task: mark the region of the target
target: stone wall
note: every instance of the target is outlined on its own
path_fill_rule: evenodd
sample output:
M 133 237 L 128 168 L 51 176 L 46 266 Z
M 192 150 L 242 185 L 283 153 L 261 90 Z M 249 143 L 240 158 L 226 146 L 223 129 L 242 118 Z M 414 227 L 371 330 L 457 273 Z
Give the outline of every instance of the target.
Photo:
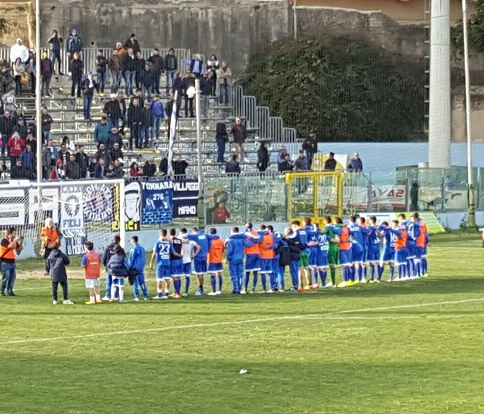
M 15 43 L 16 39 L 20 37 L 27 46 L 33 45 L 33 40 L 32 36 L 35 35 L 29 31 L 29 14 L 27 11 L 27 2 L 19 3 L 21 2 L 1 2 L 0 7 L 0 17 L 6 19 L 7 23 L 7 32 L 2 36 L 0 36 L 0 45 L 6 45 L 10 46 Z

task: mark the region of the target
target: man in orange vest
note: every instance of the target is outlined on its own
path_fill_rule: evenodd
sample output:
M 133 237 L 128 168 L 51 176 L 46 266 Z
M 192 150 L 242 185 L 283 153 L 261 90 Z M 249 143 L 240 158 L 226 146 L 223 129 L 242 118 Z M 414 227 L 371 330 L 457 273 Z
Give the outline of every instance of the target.
M 93 243 L 88 240 L 85 244 L 87 252 L 83 257 L 80 264 L 84 267 L 85 273 L 85 284 L 90 296 L 90 300 L 86 302 L 87 305 L 91 305 L 98 304 L 102 303 L 101 299 L 99 286 L 101 286 L 99 282 L 101 270 L 101 258 L 99 254 L 93 250 Z
M 49 256 L 55 243 L 60 240 L 60 232 L 54 224 L 53 219 L 49 217 L 45 221 L 45 225 L 42 229 L 41 236 L 41 242 L 44 249 L 44 254 L 43 256 L 45 260 L 45 266 L 47 263 L 47 259 Z M 45 270 L 44 275 L 48 275 L 47 269 Z
M 11 227 L 7 230 L 7 234 L 0 244 L 0 255 L 2 278 L 0 290 L 0 295 L 5 296 L 5 289 L 7 289 L 8 296 L 16 296 L 13 290 L 16 279 L 16 262 L 15 264 L 16 255 L 20 254 L 23 248 L 23 237 L 17 236 L 15 228 Z

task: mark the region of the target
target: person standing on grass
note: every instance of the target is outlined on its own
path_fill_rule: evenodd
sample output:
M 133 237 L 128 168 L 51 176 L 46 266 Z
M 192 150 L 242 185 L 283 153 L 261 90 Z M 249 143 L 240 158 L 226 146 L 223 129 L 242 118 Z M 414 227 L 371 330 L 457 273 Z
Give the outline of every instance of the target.
M 153 263 L 156 256 L 156 268 L 155 275 L 157 286 L 157 296 L 153 299 L 168 299 L 171 279 L 170 272 L 170 254 L 174 253 L 173 247 L 168 237 L 168 233 L 166 229 L 162 229 L 160 232 L 160 236 L 154 245 L 150 262 L 150 269 L 153 269 Z M 163 291 L 163 283 L 165 287 Z
M 52 250 L 52 246 L 60 240 L 60 233 L 58 229 L 55 225 L 52 218 L 48 217 L 45 221 L 45 225 L 41 233 L 41 243 L 44 250 L 43 256 L 45 261 L 45 271 L 44 275 L 48 275 L 47 264 L 47 260 Z
M 241 292 L 243 280 L 243 274 L 244 266 L 243 262 L 244 254 L 244 237 L 229 237 L 225 242 L 227 249 L 227 259 L 229 266 L 229 272 L 232 284 L 232 294 L 240 294 Z M 239 228 L 234 226 L 231 230 L 231 236 L 239 235 Z
M 91 305 L 98 304 L 102 303 L 100 295 L 100 283 L 99 283 L 101 268 L 101 258 L 99 254 L 93 250 L 93 242 L 87 241 L 85 245 L 87 252 L 83 257 L 80 265 L 84 267 L 85 275 L 85 285 L 89 292 L 89 301 L 86 302 L 87 305 Z
M 7 296 L 16 296 L 13 290 L 16 279 L 16 264 L 15 262 L 16 256 L 20 254 L 23 248 L 23 237 L 17 236 L 15 227 L 10 227 L 7 231 L 7 235 L 0 243 L 0 255 L 2 279 L 1 283 L 0 292 L 1 296 L 5 296 L 5 289 L 7 289 Z
M 110 302 L 115 301 L 116 289 L 120 290 L 119 291 L 119 303 L 125 303 L 126 301 L 124 298 L 124 291 L 125 279 L 128 275 L 129 264 L 124 253 L 124 251 L 119 244 L 115 244 L 112 250 L 112 254 L 109 260 L 108 265 L 108 270 L 112 277 L 111 293 Z
M 208 239 L 206 234 L 200 231 L 195 227 L 192 230 L 192 234 L 188 234 L 187 238 L 196 242 L 200 246 L 200 250 L 194 258 L 194 271 L 193 273 L 197 275 L 198 283 L 198 289 L 194 296 L 200 296 L 204 295 L 204 290 L 203 286 L 204 280 L 204 276 L 207 272 L 207 256 L 209 252 L 209 244 Z
M 128 267 L 129 269 L 134 268 L 138 273 L 134 279 L 134 282 L 132 286 L 134 298 L 134 301 L 139 301 L 139 289 L 140 287 L 144 297 L 144 300 L 149 300 L 148 291 L 147 286 L 145 280 L 144 268 L 146 263 L 146 254 L 145 250 L 138 242 L 138 236 L 131 236 L 131 243 L 133 244 L 133 248 L 130 250 L 128 260 L 129 265 Z
M 394 278 L 395 264 L 395 248 L 397 237 L 395 233 L 390 230 L 388 222 L 384 221 L 380 227 L 379 225 L 379 232 L 381 233 L 383 241 L 383 249 L 381 253 L 379 266 L 378 271 L 378 280 L 381 280 L 384 270 L 385 264 L 389 264 L 389 276 L 387 281 L 392 282 Z
M 214 227 L 209 230 L 209 242 L 208 267 L 208 272 L 211 276 L 211 285 L 212 291 L 207 294 L 210 295 L 220 295 L 222 290 L 222 275 L 223 267 L 222 263 L 223 261 L 224 243 L 217 234 L 217 231 Z M 218 289 L 217 286 L 217 280 L 218 282 Z
M 192 259 L 198 254 L 200 250 L 200 246 L 192 240 L 187 240 L 187 229 L 185 228 L 180 229 L 178 237 L 183 240 L 182 249 L 182 260 L 183 272 L 182 272 L 185 277 L 185 288 L 182 297 L 187 297 L 188 295 L 191 279 L 192 263 Z
M 112 243 L 107 246 L 104 252 L 102 260 L 104 266 L 106 270 L 105 291 L 105 296 L 101 299 L 105 301 L 110 300 L 112 281 L 112 276 L 109 271 L 108 266 L 109 261 L 113 253 L 114 246 L 120 245 L 121 239 L 119 235 L 115 235 Z M 116 292 L 115 298 L 117 301 L 118 296 Z M 124 251 L 121 247 L 122 251 L 122 254 L 126 255 Z
M 178 299 L 182 298 L 181 291 L 181 277 L 183 273 L 182 252 L 182 240 L 176 237 L 176 230 L 172 228 L 170 231 L 170 238 L 173 249 L 173 252 L 170 253 L 170 275 L 173 280 L 173 285 L 174 291 L 173 298 Z
M 51 252 L 47 260 L 47 269 L 51 278 L 52 284 L 52 290 L 53 304 L 57 306 L 58 300 L 58 285 L 61 285 L 63 293 L 63 305 L 70 305 L 74 304 L 69 299 L 67 276 L 66 266 L 70 265 L 70 259 L 65 254 L 60 251 L 60 243 L 58 241 L 53 244 Z

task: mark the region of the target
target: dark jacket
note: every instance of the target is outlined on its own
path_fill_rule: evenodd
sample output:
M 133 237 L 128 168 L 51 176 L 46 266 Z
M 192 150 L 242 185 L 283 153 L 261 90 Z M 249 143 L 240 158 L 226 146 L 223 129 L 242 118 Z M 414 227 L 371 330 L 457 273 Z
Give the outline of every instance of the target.
M 240 174 L 241 171 L 239 162 L 231 160 L 229 160 L 226 164 L 226 173 L 233 174 Z
M 283 160 L 279 165 L 279 171 L 281 172 L 292 171 L 293 167 L 293 163 L 292 162 L 287 160 Z
M 153 177 L 156 171 L 156 167 L 155 164 L 151 164 L 145 163 L 142 169 L 143 171 L 143 175 L 149 177 Z
M 12 117 L 7 118 L 3 115 L 0 119 L 0 132 L 2 136 L 3 139 L 7 139 L 11 137 L 15 123 Z
M 65 172 L 66 170 L 66 178 L 73 180 L 77 180 L 81 178 L 80 170 L 79 165 L 77 161 L 68 161 L 66 165 Z
M 140 74 L 140 80 L 141 84 L 147 88 L 148 88 L 154 85 L 156 80 L 155 76 L 155 72 L 153 72 L 150 70 L 141 69 Z
M 61 47 L 61 43 L 63 42 L 63 39 L 57 36 L 51 36 L 48 40 L 47 42 L 49 45 L 50 50 L 55 51 L 60 51 Z
M 226 142 L 228 141 L 228 132 L 227 134 L 226 124 L 223 122 L 218 122 L 216 126 L 216 140 L 222 140 Z
M 145 59 L 143 58 L 139 58 L 141 59 L 136 58 L 134 62 L 135 71 L 139 74 L 143 71 L 144 71 L 145 65 Z
M 98 161 L 99 163 L 99 159 L 102 158 L 105 160 L 105 166 L 107 167 L 109 164 L 111 160 L 110 159 L 109 151 L 106 149 L 102 151 L 98 150 L 94 155 L 94 156 Z
M 108 168 L 106 172 L 106 178 L 113 179 L 118 179 L 123 177 L 124 175 L 124 171 L 122 167 L 121 166 L 119 167 L 115 167 L 111 170 Z
M 332 159 L 328 158 L 325 162 L 324 166 L 324 170 L 335 170 L 337 162 L 333 157 Z
M 142 108 L 138 106 L 137 107 L 133 106 L 130 106 L 128 110 L 128 117 L 127 115 L 129 125 L 138 124 L 142 125 L 141 124 L 143 120 L 144 114 L 143 116 Z
M 300 258 L 300 253 L 304 246 L 302 245 L 300 241 L 299 236 L 294 233 L 285 238 L 285 239 L 288 244 L 290 251 L 290 260 L 293 261 L 298 261 Z
M 270 160 L 269 155 L 269 153 L 267 147 L 261 145 L 258 150 L 257 153 L 257 158 L 258 156 L 257 162 L 257 166 L 259 169 L 259 171 L 264 171 L 268 168 Z
M 152 126 L 153 126 L 153 122 L 152 111 L 149 109 L 143 108 L 142 111 L 143 116 L 142 123 L 142 127 L 144 128 L 148 128 Z
M 163 157 L 160 162 L 159 167 L 159 171 L 165 175 L 169 174 L 168 173 L 168 159 L 165 157 Z
M 177 77 L 174 79 L 173 86 L 173 94 L 174 94 L 176 90 L 178 93 L 178 99 L 180 99 L 182 95 L 184 90 L 184 86 L 183 79 L 179 78 L 181 77 Z
M 123 146 L 123 143 L 122 138 L 120 134 L 115 134 L 111 133 L 108 137 L 106 147 L 108 151 L 110 151 L 114 148 L 114 144 L 117 143 L 118 143 L 120 148 L 124 147 Z
M 108 261 L 107 266 L 108 271 L 111 276 L 122 277 L 128 277 L 128 271 L 127 260 L 123 250 L 119 252 L 111 254 L 111 255 Z
M 96 58 L 96 72 L 99 73 L 106 73 L 107 67 L 108 62 L 106 57 L 105 56 L 101 56 Z
M 123 71 L 127 71 L 132 72 L 136 71 L 136 63 L 135 65 L 136 58 L 127 54 L 124 58 L 122 62 L 122 65 Z
M 118 72 L 122 70 L 122 62 L 120 56 L 117 54 L 113 54 L 110 58 L 108 63 L 108 67 L 111 72 Z
M 85 96 L 92 96 L 94 95 L 94 91 L 95 89 L 98 93 L 99 91 L 99 85 L 93 78 L 92 82 L 92 86 L 90 86 L 91 84 L 88 78 L 84 78 L 81 84 L 81 89 L 82 89 Z
M 352 158 L 349 162 L 347 166 L 347 170 L 350 172 L 361 172 L 363 168 L 362 162 L 360 158 L 356 159 Z
M 165 63 L 164 65 L 166 70 L 174 71 L 178 70 L 178 62 L 176 56 L 174 55 L 167 54 L 165 57 Z
M 83 74 L 84 70 L 84 64 L 82 60 L 80 59 L 72 59 L 69 68 L 73 79 L 74 78 L 81 78 Z
M 152 55 L 148 60 L 152 65 L 153 72 L 159 74 L 163 71 L 164 71 L 165 66 L 163 57 L 159 55 Z
M 81 39 L 77 36 L 69 36 L 69 37 L 66 42 L 66 51 L 69 53 L 81 52 L 83 49 L 83 44 Z
M 316 140 L 308 138 L 308 139 L 305 140 L 302 145 L 302 149 L 309 153 L 317 153 L 318 149 L 318 144 Z
M 175 175 L 184 175 L 186 174 L 186 170 L 188 166 L 188 163 L 184 160 L 179 160 L 181 161 L 176 160 L 174 161 L 172 161 L 172 166 L 174 174 Z
M 246 127 L 242 124 L 240 125 L 235 125 L 232 127 L 232 131 L 235 144 L 236 143 L 244 143 L 247 137 L 247 132 Z
M 46 268 L 51 278 L 52 282 L 62 282 L 67 281 L 67 275 L 66 266 L 70 264 L 70 259 L 63 253 L 57 249 L 52 250 L 47 259 Z
M 109 100 L 111 101 L 106 102 L 104 106 L 103 111 L 104 112 L 112 119 L 120 119 L 122 115 L 122 111 L 119 103 L 116 99 L 115 101 Z
M 78 151 L 75 155 L 77 161 L 79 165 L 79 169 L 81 174 L 81 178 L 85 178 L 86 177 L 86 173 L 90 162 L 89 157 L 87 154 L 79 152 Z
M 107 178 L 106 177 L 106 171 L 107 167 L 105 165 L 103 166 L 99 165 L 101 164 L 96 164 L 96 165 L 94 169 L 94 178 L 101 179 Z
M 213 82 L 211 78 L 208 78 L 204 76 L 204 77 L 201 78 L 200 83 L 201 95 L 203 95 L 207 96 L 211 95 Z
M 41 72 L 41 76 L 46 78 L 51 77 L 54 73 L 54 65 L 52 61 L 48 58 L 41 60 L 41 66 L 40 64 Z
M 42 131 L 46 131 L 47 132 L 51 130 L 51 124 L 53 123 L 53 119 L 50 114 L 46 113 L 48 114 L 42 114 L 41 118 L 42 126 Z
M 182 85 L 183 93 L 186 95 L 188 88 L 193 87 L 191 86 L 195 87 L 195 82 L 196 78 L 193 76 L 188 76 L 184 78 L 183 77 Z

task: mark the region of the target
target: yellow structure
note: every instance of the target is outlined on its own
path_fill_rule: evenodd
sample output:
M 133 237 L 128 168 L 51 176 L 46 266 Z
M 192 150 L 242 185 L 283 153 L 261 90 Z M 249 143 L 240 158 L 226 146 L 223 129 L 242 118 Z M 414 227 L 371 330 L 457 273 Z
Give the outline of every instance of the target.
M 288 188 L 288 216 L 290 221 L 297 220 L 301 220 L 305 217 L 311 217 L 314 223 L 322 224 L 324 216 L 343 216 L 343 180 L 344 174 L 341 172 L 296 172 L 294 173 L 287 173 L 285 177 Z

